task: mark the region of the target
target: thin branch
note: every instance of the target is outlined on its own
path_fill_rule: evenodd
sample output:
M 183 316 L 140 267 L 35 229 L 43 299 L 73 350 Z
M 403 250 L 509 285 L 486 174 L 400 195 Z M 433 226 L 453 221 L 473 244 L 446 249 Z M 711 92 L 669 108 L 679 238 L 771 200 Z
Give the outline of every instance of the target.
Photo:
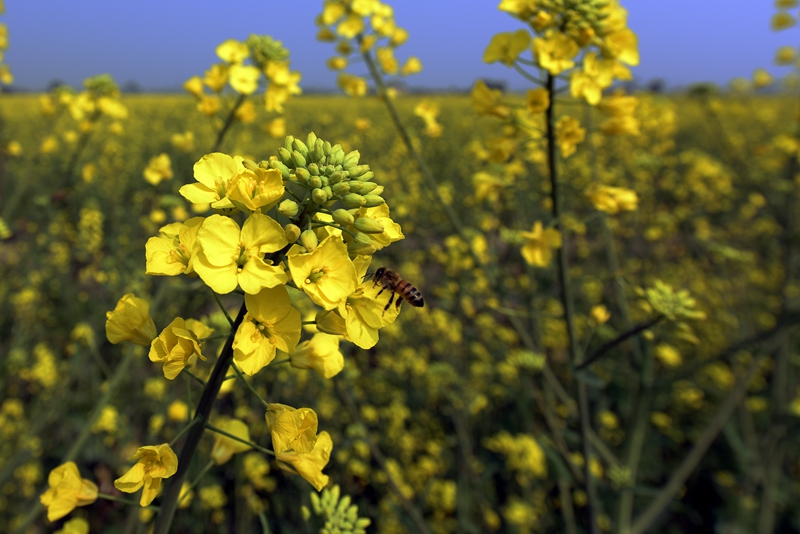
M 575 370 L 580 370 L 594 363 L 605 355 L 606 353 L 619 344 L 653 326 L 665 318 L 662 314 L 648 321 L 638 325 L 632 329 L 620 335 L 616 338 L 608 342 L 596 350 L 580 364 L 576 366 Z
M 225 431 L 208 423 L 205 426 L 206 429 L 210 431 L 224 436 L 235 441 L 245 444 L 259 451 L 272 456 L 275 456 L 275 452 L 265 448 L 253 442 L 243 439 Z

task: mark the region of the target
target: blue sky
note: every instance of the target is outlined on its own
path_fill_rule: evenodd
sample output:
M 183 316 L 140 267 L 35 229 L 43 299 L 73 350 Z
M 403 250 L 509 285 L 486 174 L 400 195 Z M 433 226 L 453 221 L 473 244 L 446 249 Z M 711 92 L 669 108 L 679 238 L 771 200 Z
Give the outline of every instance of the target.
M 39 90 L 55 78 L 76 86 L 87 76 L 108 72 L 121 84 L 134 80 L 146 88 L 175 88 L 192 75 L 201 73 L 215 60 L 214 47 L 227 38 L 245 39 L 250 33 L 266 34 L 282 41 L 291 52 L 292 68 L 303 73 L 302 87 L 332 87 L 336 76 L 323 65 L 333 52 L 330 44 L 316 42 L 314 20 L 321 8 L 322 0 L 138 0 L 131 2 L 100 0 L 6 0 L 6 15 L 0 19 L 8 25 L 11 45 L 5 57 L 20 87 Z M 765 67 L 776 75 L 787 71 L 771 65 L 776 47 L 800 44 L 800 26 L 777 33 L 769 29 L 769 19 L 775 11 L 771 0 L 621 0 L 629 12 L 629 26 L 639 35 L 641 63 L 633 72 L 639 82 L 662 77 L 670 87 L 708 80 L 722 84 L 736 76 L 749 76 L 756 67 Z M 526 86 L 516 73 L 498 64 L 486 65 L 481 62 L 482 52 L 494 33 L 518 29 L 521 23 L 497 9 L 498 1 L 433 0 L 394 0 L 397 23 L 410 31 L 410 39 L 397 56 L 417 55 L 426 69 L 408 80 L 410 85 L 440 88 L 468 87 L 479 77 L 507 80 L 513 89 Z

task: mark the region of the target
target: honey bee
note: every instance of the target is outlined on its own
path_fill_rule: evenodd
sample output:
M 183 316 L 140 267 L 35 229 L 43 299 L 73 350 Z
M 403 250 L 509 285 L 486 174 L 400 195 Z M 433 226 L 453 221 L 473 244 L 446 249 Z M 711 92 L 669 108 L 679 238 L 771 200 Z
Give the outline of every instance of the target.
M 382 287 L 378 294 L 379 296 L 383 291 L 388 289 L 391 293 L 389 300 L 384 309 L 384 313 L 388 310 L 397 295 L 396 306 L 399 309 L 403 300 L 408 301 L 410 305 L 417 307 L 424 307 L 424 301 L 420 292 L 411 283 L 404 279 L 394 270 L 384 267 L 379 267 L 371 277 L 374 281 L 373 288 L 380 284 Z

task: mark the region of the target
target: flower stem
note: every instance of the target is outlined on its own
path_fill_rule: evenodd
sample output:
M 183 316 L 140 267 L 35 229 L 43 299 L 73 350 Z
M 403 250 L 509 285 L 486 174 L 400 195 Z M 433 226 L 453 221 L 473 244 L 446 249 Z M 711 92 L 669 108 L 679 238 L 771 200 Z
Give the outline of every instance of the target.
M 215 464 L 214 460 L 210 460 L 204 467 L 195 479 L 191 483 L 190 485 L 180 498 L 177 504 L 180 504 L 191 492 L 205 475 Z
M 169 443 L 169 447 L 173 447 L 179 438 L 197 423 L 197 419 L 192 419 Z
M 234 105 L 231 109 L 219 133 L 213 148 L 212 147 L 212 152 L 217 152 L 221 146 L 225 136 L 235 120 L 235 114 L 238 109 L 244 102 L 246 98 L 246 95 L 240 94 Z
M 184 373 L 188 376 L 196 381 L 204 387 L 207 385 L 205 381 L 201 378 L 187 369 L 185 367 L 182 372 Z
M 242 372 L 241 372 L 233 361 L 231 361 L 231 366 L 235 372 L 240 381 L 249 389 L 252 394 L 256 396 L 265 408 L 269 407 L 268 406 L 268 402 L 264 399 L 261 396 L 245 378 Z
M 225 307 L 220 300 L 219 296 L 216 292 L 212 290 L 212 293 L 217 304 L 225 316 L 229 323 L 233 326 L 234 325 L 234 321 L 230 316 Z M 232 328 L 231 333 L 235 332 L 235 328 Z
M 179 455 L 178 468 L 176 474 L 170 479 L 163 498 L 160 512 L 154 527 L 154 534 L 168 534 L 177 507 L 182 484 L 187 475 L 192 459 L 202 437 L 213 407 L 233 357 L 233 350 L 232 346 L 235 333 L 242 322 L 247 311 L 245 303 L 243 303 L 235 320 L 232 325 L 231 332 L 213 370 L 201 397 L 194 418 L 199 423 L 192 426 L 188 433 Z
M 138 502 L 131 500 L 122 498 L 107 494 L 102 493 L 98 493 L 96 497 L 103 499 L 122 503 L 127 504 L 133 506 L 141 506 Z M 143 508 L 148 510 L 158 511 L 160 507 L 151 505 Z
M 252 448 L 269 455 L 275 456 L 275 452 L 268 449 L 264 448 L 253 442 L 243 439 L 207 423 L 206 425 L 206 429 L 213 432 L 224 436 L 235 441 L 251 446 Z

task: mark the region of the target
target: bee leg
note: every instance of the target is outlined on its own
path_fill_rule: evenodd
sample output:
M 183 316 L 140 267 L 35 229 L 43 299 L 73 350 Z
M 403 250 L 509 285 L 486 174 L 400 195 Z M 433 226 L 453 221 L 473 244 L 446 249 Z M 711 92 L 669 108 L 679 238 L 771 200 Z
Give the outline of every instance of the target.
M 398 297 L 396 303 L 396 308 L 399 310 L 402 304 L 403 300 L 403 299 Z
M 386 288 L 386 286 L 383 286 L 382 288 L 376 296 L 376 299 Z
M 383 315 L 384 315 L 391 305 L 394 299 L 395 295 L 395 294 L 393 291 L 390 296 L 390 298 L 387 304 L 384 308 L 382 316 Z M 399 301 L 402 299 L 398 298 L 398 302 Z

